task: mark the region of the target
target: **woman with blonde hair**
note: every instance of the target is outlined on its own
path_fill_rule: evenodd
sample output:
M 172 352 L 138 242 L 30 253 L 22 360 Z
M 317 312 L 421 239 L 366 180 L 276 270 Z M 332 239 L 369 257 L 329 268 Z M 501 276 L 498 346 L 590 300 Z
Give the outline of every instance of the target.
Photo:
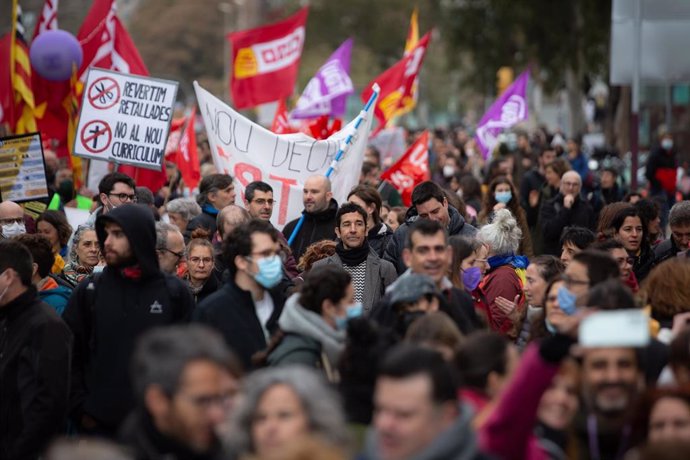
M 487 262 L 490 267 L 479 286 L 484 298 L 485 305 L 481 306 L 485 311 L 490 328 L 505 335 L 512 339 L 516 339 L 519 325 L 516 319 L 521 316 L 525 301 L 523 290 L 525 279 L 525 271 L 528 265 L 528 258 L 516 254 L 522 236 L 522 232 L 515 218 L 508 209 L 501 209 L 495 212 L 493 222 L 481 228 L 478 234 L 478 239 L 489 246 L 489 250 Z M 514 315 L 504 307 L 499 298 L 515 302 L 518 315 Z

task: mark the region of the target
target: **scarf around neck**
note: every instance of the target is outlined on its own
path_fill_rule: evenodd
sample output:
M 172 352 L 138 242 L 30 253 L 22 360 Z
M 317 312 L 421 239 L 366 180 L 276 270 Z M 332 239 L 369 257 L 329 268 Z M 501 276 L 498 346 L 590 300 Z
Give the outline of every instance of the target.
M 370 250 L 369 244 L 367 239 L 365 239 L 364 244 L 358 248 L 348 249 L 344 248 L 342 241 L 338 241 L 336 248 L 336 252 L 343 263 L 348 266 L 357 266 L 366 260 L 369 254 Z

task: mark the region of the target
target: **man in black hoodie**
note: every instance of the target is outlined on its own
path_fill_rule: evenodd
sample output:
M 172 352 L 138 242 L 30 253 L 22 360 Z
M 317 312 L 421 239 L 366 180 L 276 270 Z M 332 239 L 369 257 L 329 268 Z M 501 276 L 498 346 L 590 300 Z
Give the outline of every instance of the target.
M 408 210 L 405 221 L 396 231 L 388 243 L 383 258 L 393 264 L 399 276 L 406 271 L 407 267 L 404 262 L 402 254 L 410 227 L 417 219 L 425 219 L 440 222 L 447 231 L 448 236 L 459 235 L 472 237 L 477 233 L 477 229 L 466 222 L 457 210 L 448 204 L 448 200 L 440 186 L 428 180 L 416 186 L 412 194 L 412 207 Z
M 11 240 L 0 240 L 0 457 L 4 460 L 31 460 L 39 457 L 53 436 L 57 435 L 66 420 L 68 404 L 71 343 L 72 335 L 67 327 L 51 307 L 39 300 L 36 289 L 32 284 L 32 257 L 28 249 L 21 243 Z
M 309 177 L 305 182 L 303 190 L 304 214 L 305 218 L 301 228 L 290 247 L 297 262 L 311 244 L 323 240 L 335 240 L 336 215 L 338 208 L 338 203 L 333 197 L 330 180 L 322 175 L 315 175 Z M 283 235 L 289 240 L 299 220 L 299 218 L 288 223 L 283 230 Z
M 153 327 L 188 321 L 194 304 L 193 298 L 181 280 L 161 272 L 156 252 L 156 236 L 154 219 L 150 209 L 144 206 L 129 204 L 116 208 L 107 214 L 99 216 L 96 221 L 96 233 L 107 265 L 102 273 L 92 275 L 76 287 L 63 317 L 75 335 L 73 358 L 71 405 L 72 414 L 82 431 L 113 436 L 120 424 L 133 405 L 132 393 L 127 377 L 127 370 L 135 341 L 140 334 Z

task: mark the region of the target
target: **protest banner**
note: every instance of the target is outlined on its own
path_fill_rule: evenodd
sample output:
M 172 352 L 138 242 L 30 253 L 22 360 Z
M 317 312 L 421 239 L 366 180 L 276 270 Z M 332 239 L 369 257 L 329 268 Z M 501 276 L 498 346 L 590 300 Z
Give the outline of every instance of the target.
M 529 69 L 520 75 L 491 106 L 483 116 L 477 127 L 476 134 L 477 143 L 485 159 L 489 158 L 497 142 L 498 137 L 503 131 L 528 118 L 529 114 L 526 93 L 529 76 Z
M 272 185 L 278 206 L 272 217 L 272 223 L 280 229 L 289 221 L 298 217 L 303 210 L 302 193 L 303 184 L 310 175 L 325 174 L 331 165 L 342 143 L 350 134 L 354 135 L 353 143 L 337 166 L 331 179 L 334 198 L 340 203 L 344 202 L 350 189 L 358 183 L 372 117 L 372 108 L 366 112 L 366 118 L 355 132 L 353 121 L 326 140 L 316 140 L 302 133 L 278 135 L 247 119 L 194 82 L 195 90 L 206 129 L 215 164 L 219 172 L 230 174 L 236 178 L 236 186 L 243 196 L 245 186 L 253 181 L 260 180 Z
M 117 73 L 101 69 L 91 68 L 85 86 L 73 151 L 75 155 L 87 158 L 108 161 L 161 171 L 177 90 L 177 82 Z
M 395 164 L 381 174 L 381 179 L 390 182 L 399 192 L 405 206 L 412 206 L 411 197 L 414 187 L 423 182 L 431 179 L 429 167 L 429 135 L 428 131 L 424 131 L 417 141 L 405 152 Z
M 292 16 L 282 21 L 252 29 L 227 34 L 232 46 L 232 75 L 230 84 L 233 102 L 238 110 L 285 98 L 291 95 L 294 88 L 305 37 L 305 26 L 309 8 L 304 7 Z
M 25 202 L 40 199 L 49 198 L 41 137 L 39 133 L 32 133 L 0 138 L 0 201 Z
M 308 119 L 326 115 L 334 117 L 343 116 L 346 108 L 347 96 L 354 91 L 353 85 L 349 75 L 350 61 L 353 39 L 348 39 L 333 53 L 307 84 L 303 93 L 298 100 L 295 108 L 289 116 L 294 119 Z

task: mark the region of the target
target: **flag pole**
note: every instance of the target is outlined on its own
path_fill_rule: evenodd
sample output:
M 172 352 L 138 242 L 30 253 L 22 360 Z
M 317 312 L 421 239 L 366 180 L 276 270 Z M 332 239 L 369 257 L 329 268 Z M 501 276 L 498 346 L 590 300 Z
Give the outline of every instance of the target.
M 325 174 L 325 178 L 330 178 L 337 164 L 343 157 L 347 149 L 351 146 L 354 136 L 354 134 L 364 120 L 368 111 L 377 99 L 380 92 L 380 88 L 378 84 L 374 83 L 372 86 L 372 94 L 362 110 L 358 115 L 355 121 L 354 127 L 354 131 L 348 135 L 344 143 L 342 143 L 339 149 Z M 304 223 L 305 215 L 302 214 L 288 240 L 288 245 L 292 244 Z

